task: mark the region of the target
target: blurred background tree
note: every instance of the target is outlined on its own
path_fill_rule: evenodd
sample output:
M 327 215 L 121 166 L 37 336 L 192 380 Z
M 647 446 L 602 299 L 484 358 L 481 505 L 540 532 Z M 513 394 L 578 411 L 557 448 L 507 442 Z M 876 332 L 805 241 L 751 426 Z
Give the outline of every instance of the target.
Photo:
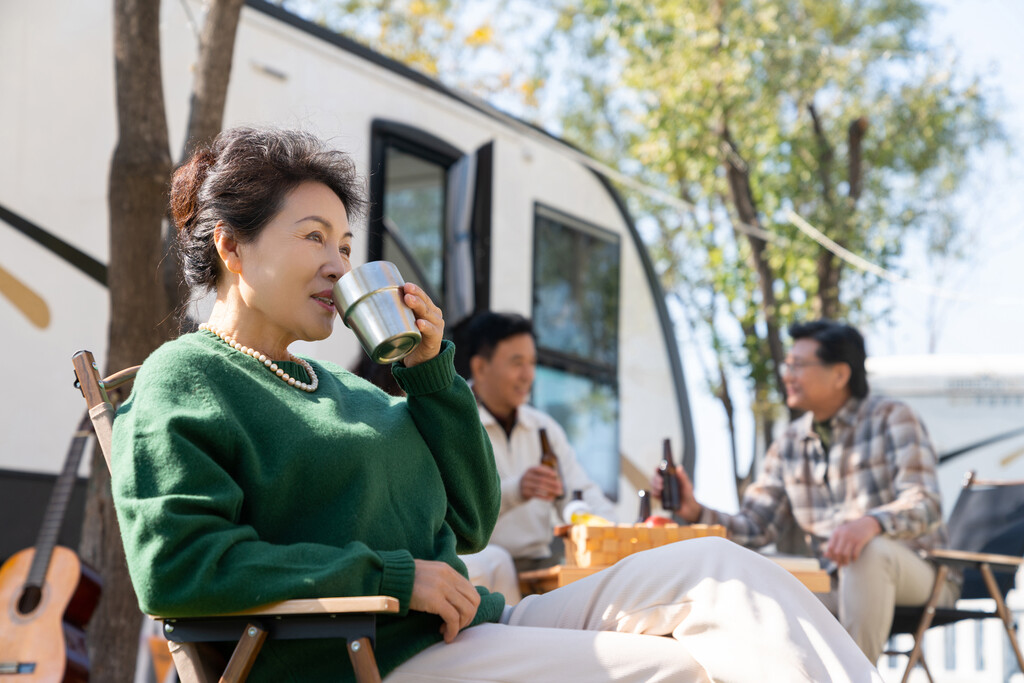
M 692 324 L 703 328 L 715 351 L 711 387 L 732 422 L 731 370 L 739 369 L 747 380 L 764 442 L 771 441 L 773 408 L 784 398 L 780 369 L 784 353 L 780 334 L 792 321 L 827 316 L 861 324 L 888 313 L 885 279 L 851 265 L 797 228 L 790 211 L 805 219 L 835 243 L 881 268 L 897 271 L 906 241 L 916 234 L 937 258 L 957 256 L 966 237 L 951 200 L 964 180 L 975 152 L 1004 137 L 979 80 L 958 72 L 956 61 L 928 46 L 926 4 L 912 0 L 736 0 L 655 2 L 589 0 L 562 4 L 546 45 L 587 57 L 558 64 L 560 82 L 576 84 L 549 95 L 560 98 L 565 136 L 619 170 L 674 195 L 680 202 L 671 206 L 631 193 L 634 209 L 654 234 L 653 246 L 666 289 L 682 302 Z
M 878 276 L 880 268 L 895 277 L 909 239 L 922 240 L 931 259 L 956 259 L 970 241 L 952 200 L 987 145 L 1006 141 L 982 80 L 959 69 L 955 55 L 929 43 L 928 5 L 917 0 L 601 0 L 529 2 L 434 0 L 308 0 L 282 4 L 308 16 L 315 6 L 325 24 L 551 130 L 624 175 L 657 191 L 637 192 L 633 183 L 620 186 L 654 255 L 663 283 L 696 334 L 710 341 L 705 376 L 733 426 L 736 391 L 750 392 L 761 445 L 770 439 L 782 397 L 783 330 L 793 321 L 828 316 L 860 325 L 889 316 L 888 281 Z M 843 248 L 876 266 L 864 271 L 836 255 Z M 740 475 L 740 450 L 733 427 L 733 461 L 740 489 L 752 474 Z M 828 248 L 808 235 L 815 227 L 832 242 Z M 412 50 L 408 41 L 429 35 Z M 813 228 L 801 232 L 799 217 Z

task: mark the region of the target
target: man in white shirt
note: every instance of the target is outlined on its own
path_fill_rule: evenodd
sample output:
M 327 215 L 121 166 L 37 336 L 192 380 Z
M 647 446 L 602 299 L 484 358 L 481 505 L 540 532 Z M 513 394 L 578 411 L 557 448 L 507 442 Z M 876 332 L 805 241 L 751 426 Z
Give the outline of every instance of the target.
M 491 441 L 501 483 L 501 504 L 499 517 L 489 543 L 505 548 L 512 556 L 519 571 L 549 566 L 558 562 L 551 551 L 554 524 L 561 519 L 563 508 L 572 499 L 574 491 L 580 491 L 591 513 L 615 521 L 615 508 L 580 465 L 563 429 L 551 416 L 527 404 L 534 380 L 536 365 L 536 350 L 531 320 L 517 314 L 484 312 L 473 318 L 468 324 L 458 352 L 468 357 L 473 390 L 477 398 L 481 420 Z M 541 464 L 540 429 L 545 430 L 559 462 L 558 471 Z

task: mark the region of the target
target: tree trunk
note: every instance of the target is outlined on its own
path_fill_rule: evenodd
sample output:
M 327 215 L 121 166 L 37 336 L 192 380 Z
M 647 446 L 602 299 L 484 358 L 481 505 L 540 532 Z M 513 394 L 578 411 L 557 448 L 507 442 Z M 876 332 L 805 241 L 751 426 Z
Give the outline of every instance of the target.
M 139 363 L 171 333 L 168 302 L 158 276 L 162 252 L 161 225 L 167 202 L 166 192 L 171 166 L 160 69 L 159 0 L 114 0 L 114 47 L 119 139 L 111 163 L 108 196 L 110 215 L 110 258 L 108 281 L 110 304 L 108 368 L 117 369 Z M 100 605 L 88 628 L 92 683 L 123 683 L 134 678 L 140 612 L 127 572 L 111 496 L 106 466 L 98 451 L 94 455 L 82 536 L 81 554 L 104 578 Z
M 850 123 L 848 127 L 848 177 L 850 206 L 851 212 L 855 208 L 862 191 L 863 179 L 862 152 L 862 142 L 869 125 L 866 117 L 859 117 Z
M 780 395 L 785 395 L 781 374 L 781 369 L 785 353 L 782 344 L 778 321 L 777 306 L 773 290 L 774 274 L 765 254 L 766 242 L 755 235 L 747 233 L 751 249 L 751 265 L 757 273 L 766 325 L 766 340 L 774 366 L 773 375 Z M 749 169 L 738 153 L 727 126 L 724 121 L 719 132 L 724 146 L 724 161 L 733 204 L 738 218 L 743 224 L 759 228 L 760 224 L 753 195 L 749 183 Z
M 171 164 L 160 63 L 159 0 L 115 0 L 115 66 L 119 136 L 111 164 L 108 194 L 110 213 L 110 263 L 108 284 L 111 300 L 109 366 L 115 369 L 142 362 L 150 352 L 171 335 L 170 308 L 159 279 L 159 267 L 163 254 L 161 235 L 166 208 Z
M 177 269 L 172 267 L 170 287 L 160 266 L 175 261 L 165 248 L 164 229 L 172 167 L 163 95 L 160 56 L 160 0 L 114 0 L 114 44 L 118 138 L 111 164 L 108 195 L 110 218 L 110 261 L 108 275 L 110 314 L 108 369 L 115 370 L 142 362 L 156 347 L 176 334 Z M 111 497 L 109 476 L 98 449 L 93 458 L 80 551 L 83 558 L 99 570 L 104 582 L 101 602 L 88 630 L 92 683 L 122 683 L 134 677 L 137 638 L 141 617 L 128 574 Z M 210 141 L 221 128 L 237 26 L 244 0 L 217 0 L 209 3 L 192 101 L 187 148 Z
M 820 317 L 828 319 L 835 320 L 840 317 L 839 284 L 842 266 L 842 262 L 828 250 L 822 247 L 819 251 L 816 260 L 816 266 L 818 282 L 818 292 L 816 296 L 816 305 Z
M 775 278 L 773 271 L 765 256 L 766 242 L 761 238 L 746 231 L 750 247 L 750 265 L 757 274 L 759 288 L 762 298 L 761 305 L 766 327 L 766 342 L 773 367 L 772 376 L 779 396 L 785 397 L 785 389 L 782 379 L 781 370 L 785 353 L 782 345 L 773 286 Z M 757 205 L 750 186 L 748 166 L 739 153 L 728 126 L 728 110 L 722 113 L 718 135 L 721 140 L 722 160 L 726 172 L 734 214 L 737 220 L 744 225 L 760 228 Z M 716 54 L 726 49 L 722 39 L 726 34 L 724 23 L 725 11 L 725 0 L 716 0 L 710 9 L 719 34 L 719 41 L 714 50 Z M 737 459 L 734 448 L 734 477 L 738 496 L 741 500 L 746 489 L 755 477 L 756 457 L 744 476 L 739 476 Z M 754 412 L 756 422 L 759 397 L 768 393 L 768 380 L 755 372 L 755 405 Z M 753 324 L 743 325 L 744 336 L 760 338 Z M 723 85 L 720 81 L 715 89 L 722 95 Z M 737 240 L 741 239 L 737 231 Z

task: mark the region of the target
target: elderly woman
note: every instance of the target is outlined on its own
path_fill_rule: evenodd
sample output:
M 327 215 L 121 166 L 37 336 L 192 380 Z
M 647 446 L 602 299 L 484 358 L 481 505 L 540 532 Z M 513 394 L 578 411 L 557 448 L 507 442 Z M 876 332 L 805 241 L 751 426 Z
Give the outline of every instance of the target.
M 573 585 L 506 607 L 503 596 L 472 586 L 457 555 L 485 547 L 501 502 L 495 464 L 470 390 L 453 370 L 454 347 L 443 339 L 443 315 L 421 288 L 408 283 L 403 290 L 424 341 L 392 371 L 407 397 L 392 397 L 334 364 L 291 355 L 291 343 L 329 337 L 337 315 L 330 295 L 335 282 L 350 269 L 353 236 L 348 219 L 363 205 L 352 163 L 307 133 L 234 128 L 194 155 L 174 176 L 171 202 L 189 285 L 217 292 L 213 311 L 200 330 L 167 343 L 149 357 L 114 425 L 113 490 L 131 576 L 143 612 L 177 616 L 233 611 L 283 599 L 376 594 L 397 597 L 402 612 L 379 619 L 376 655 L 387 681 L 536 681 L 879 680 L 868 662 L 818 601 L 783 570 L 727 541 L 703 538 L 639 554 Z M 342 643 L 302 640 L 266 643 L 250 677 L 256 681 L 346 681 L 353 675 Z

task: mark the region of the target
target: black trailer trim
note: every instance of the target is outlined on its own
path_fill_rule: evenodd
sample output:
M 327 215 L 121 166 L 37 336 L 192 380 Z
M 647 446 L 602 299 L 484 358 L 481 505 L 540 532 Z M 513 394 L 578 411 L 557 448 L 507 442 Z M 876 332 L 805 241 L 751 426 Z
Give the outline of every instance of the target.
M 107 286 L 107 266 L 96 259 L 61 239 L 55 235 L 0 204 L 0 219 L 7 223 L 16 230 L 45 248 L 103 286 Z
M 367 262 L 382 259 L 385 231 L 383 202 L 385 175 L 385 153 L 387 147 L 393 146 L 405 152 L 442 166 L 447 169 L 464 156 L 464 152 L 442 139 L 422 129 L 398 122 L 384 119 L 375 119 L 371 122 L 370 135 L 370 147 L 371 151 L 369 189 L 371 202 L 368 214 Z M 436 293 L 430 293 L 436 299 Z
M 0 529 L 0 562 L 4 561 L 17 552 L 33 545 L 38 539 L 39 534 L 57 476 L 52 474 L 4 469 L 0 469 L 0 518 L 6 522 Z M 78 551 L 84 514 L 88 480 L 83 477 L 76 477 L 57 539 L 59 545 Z
M 493 168 L 494 144 L 492 140 L 477 150 L 476 178 L 473 208 L 472 231 L 474 266 L 475 313 L 490 309 L 490 293 L 492 212 Z

